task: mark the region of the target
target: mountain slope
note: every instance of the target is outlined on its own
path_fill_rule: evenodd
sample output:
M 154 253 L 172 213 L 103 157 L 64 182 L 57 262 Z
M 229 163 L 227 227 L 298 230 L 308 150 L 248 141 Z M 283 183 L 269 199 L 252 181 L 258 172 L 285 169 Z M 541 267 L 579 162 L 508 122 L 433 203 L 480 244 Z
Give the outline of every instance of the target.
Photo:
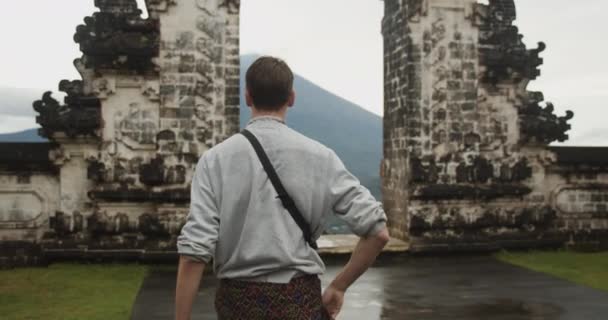
M 38 135 L 38 129 L 28 129 L 28 130 L 12 133 L 0 134 L 0 142 L 44 142 L 48 140 Z
M 352 103 L 329 92 L 299 75 L 295 75 L 294 85 L 297 95 L 295 106 L 289 110 L 287 121 L 289 126 L 311 138 L 320 142 L 336 151 L 347 167 L 379 199 L 380 193 L 380 184 L 379 171 L 382 154 L 382 118 Z M 245 87 L 244 82 L 246 70 L 257 57 L 253 55 L 246 55 L 241 57 L 241 88 Z M 245 125 L 250 117 L 250 109 L 246 107 L 244 99 L 241 99 L 241 128 Z

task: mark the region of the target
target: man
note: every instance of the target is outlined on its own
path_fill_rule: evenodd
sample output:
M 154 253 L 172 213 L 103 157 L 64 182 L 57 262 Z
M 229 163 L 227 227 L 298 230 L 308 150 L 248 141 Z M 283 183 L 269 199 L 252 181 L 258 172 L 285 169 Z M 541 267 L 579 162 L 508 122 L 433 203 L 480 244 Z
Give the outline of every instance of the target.
M 284 186 L 309 226 L 314 240 L 322 234 L 324 224 L 330 213 L 335 214 L 347 223 L 355 234 L 361 237 L 348 263 L 322 294 L 318 275 L 324 273 L 325 267 L 318 254 L 305 239 L 304 233 L 284 206 L 252 145 L 244 135 L 237 134 L 204 153 L 198 164 L 192 181 L 190 214 L 178 240 L 178 249 L 180 256 L 176 293 L 176 320 L 190 319 L 192 307 L 205 266 L 213 259 L 215 272 L 221 283 L 214 302 L 219 319 L 285 319 L 335 319 L 341 308 L 346 290 L 369 268 L 389 239 L 386 223 L 386 216 L 381 205 L 344 166 L 332 150 L 290 129 L 285 123 L 287 110 L 294 105 L 293 73 L 283 61 L 272 57 L 261 57 L 246 71 L 246 103 L 252 110 L 252 118 L 246 128 L 258 139 Z

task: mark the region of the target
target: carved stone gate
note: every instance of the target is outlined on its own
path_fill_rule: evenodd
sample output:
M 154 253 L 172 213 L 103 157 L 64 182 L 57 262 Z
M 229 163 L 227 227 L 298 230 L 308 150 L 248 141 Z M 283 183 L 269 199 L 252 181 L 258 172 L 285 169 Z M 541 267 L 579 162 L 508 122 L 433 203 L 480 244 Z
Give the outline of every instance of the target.
M 527 91 L 527 84 L 541 74 L 538 68 L 543 62 L 539 55 L 546 47 L 540 42 L 537 48 L 527 49 L 517 28 L 513 25 L 516 15 L 515 0 L 490 0 L 488 4 L 481 4 L 474 0 L 385 0 L 385 16 L 383 22 L 385 61 L 384 159 L 382 167 L 384 203 L 388 213 L 392 235 L 410 239 L 412 250 L 461 250 L 494 249 L 507 247 L 560 246 L 567 242 L 583 242 L 595 245 L 606 244 L 608 225 L 607 197 L 608 193 L 608 148 L 563 148 L 547 147 L 552 142 L 566 140 L 573 112 L 561 116 L 555 115 L 553 105 L 548 102 L 542 106 L 543 93 Z
M 0 194 L 2 204 L 8 204 L 12 211 L 0 212 L 0 234 L 5 244 L 15 241 L 31 241 L 41 243 L 47 255 L 76 256 L 130 255 L 136 258 L 144 258 L 173 251 L 176 236 L 188 211 L 190 177 L 201 154 L 239 130 L 239 0 L 146 0 L 149 18 L 143 20 L 135 0 L 94 0 L 100 11 L 84 19 L 84 24 L 77 27 L 74 39 L 80 46 L 83 56 L 74 62 L 83 80 L 61 81 L 58 89 L 68 94 L 63 104 L 55 100 L 50 92 L 34 103 L 41 134 L 52 142 L 37 146 L 36 161 L 43 164 L 40 169 L 33 167 L 29 160 L 20 164 L 18 159 L 3 159 L 3 169 L 0 174 L 5 192 Z M 2 148 L 19 148 L 22 155 L 28 154 L 33 145 L 2 145 Z
M 59 90 L 68 94 L 62 104 L 48 92 L 34 104 L 42 134 L 52 142 L 41 144 L 0 144 L 0 246 L 3 252 L 0 264 L 35 263 L 40 251 L 55 257 L 119 257 L 143 259 L 172 256 L 175 240 L 188 210 L 190 178 L 199 155 L 239 130 L 239 0 L 146 0 L 149 18 L 143 20 L 135 0 L 94 0 L 100 11 L 85 19 L 73 36 L 84 54 L 74 62 L 83 79 L 59 82 Z M 561 245 L 568 241 L 605 245 L 608 235 L 608 150 L 600 148 L 550 148 L 548 143 L 566 140 L 571 114 L 555 116 L 552 104 L 541 105 L 543 94 L 525 90 L 529 81 L 538 77 L 543 45 L 527 50 L 515 25 L 514 0 L 490 0 L 488 6 L 472 0 L 386 0 L 383 24 L 385 67 L 384 159 L 382 165 L 384 202 L 393 236 L 411 240 L 414 250 L 482 249 L 518 246 Z

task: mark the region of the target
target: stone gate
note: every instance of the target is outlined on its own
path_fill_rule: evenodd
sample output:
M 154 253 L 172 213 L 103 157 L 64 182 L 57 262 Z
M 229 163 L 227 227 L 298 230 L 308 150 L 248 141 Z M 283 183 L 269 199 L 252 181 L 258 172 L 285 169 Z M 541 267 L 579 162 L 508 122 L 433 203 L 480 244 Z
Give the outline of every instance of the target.
M 83 79 L 59 82 L 59 90 L 67 94 L 64 103 L 55 100 L 50 92 L 34 103 L 41 134 L 52 142 L 44 144 L 1 145 L 1 148 L 18 150 L 18 154 L 3 153 L 1 176 L 4 191 L 0 193 L 0 236 L 5 244 L 15 241 L 27 241 L 41 243 L 47 255 L 62 257 L 79 256 L 128 256 L 146 258 L 174 251 L 175 239 L 188 212 L 190 195 L 189 186 L 192 173 L 201 154 L 239 130 L 239 0 L 146 0 L 149 18 L 143 20 L 135 0 L 94 0 L 99 10 L 77 27 L 74 39 L 84 55 L 73 62 Z
M 540 75 L 539 67 L 543 62 L 539 55 L 546 47 L 542 42 L 534 49 L 527 49 L 517 28 L 513 25 L 516 15 L 515 0 L 489 0 L 489 4 L 481 4 L 474 0 L 385 0 L 385 15 L 382 26 L 384 38 L 385 64 L 384 158 L 382 168 L 384 203 L 387 210 L 392 235 L 409 239 L 413 250 L 470 250 L 512 247 L 560 246 L 568 242 L 580 242 L 596 245 L 608 242 L 608 212 L 606 208 L 608 193 L 608 148 L 548 147 L 551 142 L 567 140 L 568 122 L 573 116 L 572 112 L 557 116 L 551 103 L 543 103 L 543 93 L 527 91 L 527 84 Z
M 143 20 L 135 0 L 94 0 L 99 10 L 78 26 L 74 38 L 84 55 L 73 62 L 83 79 L 59 82 L 59 90 L 67 94 L 62 104 L 49 92 L 34 103 L 41 134 L 51 141 L 43 144 L 0 144 L 0 243 L 2 264 L 36 263 L 41 251 L 46 257 L 155 259 L 174 256 L 175 240 L 188 211 L 190 178 L 199 155 L 239 130 L 239 0 L 145 0 L 150 17 Z M 471 0 L 385 0 L 385 16 L 382 24 L 385 56 L 384 158 L 382 168 L 384 200 L 393 236 L 411 241 L 413 250 L 467 250 L 577 243 L 605 244 L 608 238 L 608 150 L 603 148 L 548 148 L 551 141 L 566 141 L 572 112 L 558 117 L 550 103 L 542 104 L 542 93 L 526 91 L 527 83 L 538 76 L 543 44 L 527 50 L 515 25 L 515 6 L 513 0 L 490 0 L 487 5 Z

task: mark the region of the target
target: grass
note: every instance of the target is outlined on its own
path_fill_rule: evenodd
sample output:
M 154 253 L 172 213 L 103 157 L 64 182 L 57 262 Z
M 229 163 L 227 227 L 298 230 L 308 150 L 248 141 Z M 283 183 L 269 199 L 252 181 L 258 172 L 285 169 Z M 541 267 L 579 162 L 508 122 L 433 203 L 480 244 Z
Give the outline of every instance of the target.
M 542 272 L 580 284 L 602 290 L 608 291 L 608 253 L 581 253 L 566 251 L 557 251 L 553 252 L 528 252 L 516 253 L 504 252 L 497 255 L 499 260 L 536 271 Z
M 148 271 L 148 267 L 139 265 L 95 265 L 73 264 L 54 264 L 47 268 L 35 268 L 8 270 L 0 271 L 0 318 L 9 320 L 16 319 L 74 320 L 79 319 L 98 320 L 128 320 L 134 300 L 144 278 Z

